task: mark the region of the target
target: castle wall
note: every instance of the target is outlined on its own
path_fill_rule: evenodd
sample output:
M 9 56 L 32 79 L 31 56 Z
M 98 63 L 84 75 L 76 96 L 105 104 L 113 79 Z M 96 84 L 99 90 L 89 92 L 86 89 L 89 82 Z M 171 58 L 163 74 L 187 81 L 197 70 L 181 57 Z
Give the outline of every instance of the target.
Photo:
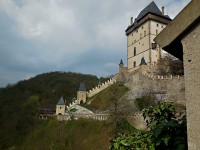
M 198 23 L 196 27 L 193 28 L 191 32 L 187 34 L 182 41 L 183 47 L 184 68 L 185 76 L 186 100 L 187 116 L 188 139 L 188 148 L 191 150 L 196 150 L 200 148 L 200 120 L 200 76 L 199 78 L 200 72 L 200 23 Z M 200 2 L 195 1 L 198 3 Z
M 158 101 L 166 101 L 164 100 L 185 104 L 185 90 L 184 85 L 185 87 L 184 81 L 184 77 L 176 76 L 157 76 L 155 75 L 142 72 L 140 71 L 142 70 L 138 70 L 129 75 L 129 82 L 125 83 L 125 85 L 129 87 L 131 90 L 129 97 L 129 99 L 133 99 L 141 97 L 147 93 L 153 93 L 156 97 Z
M 97 86 L 91 90 L 90 89 L 88 93 L 87 91 L 87 97 L 89 98 L 97 94 L 110 86 L 117 81 L 115 80 L 117 79 L 113 78 L 109 80 L 104 83 L 102 83 L 102 84 Z

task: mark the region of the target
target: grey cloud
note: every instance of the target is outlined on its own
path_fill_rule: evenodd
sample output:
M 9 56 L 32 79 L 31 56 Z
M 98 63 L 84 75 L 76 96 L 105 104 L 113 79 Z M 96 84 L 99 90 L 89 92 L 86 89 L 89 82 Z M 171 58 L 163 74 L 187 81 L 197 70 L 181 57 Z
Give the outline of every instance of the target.
M 147 0 L 136 1 L 128 0 L 111 0 L 107 1 L 91 0 L 44 0 L 40 1 L 28 0 L 0 0 L 0 69 L 0 86 L 5 86 L 7 83 L 12 82 L 35 75 L 38 73 L 53 71 L 58 70 L 97 74 L 98 76 L 114 74 L 118 71 L 118 64 L 120 59 L 123 58 L 125 64 L 126 62 L 126 41 L 125 30 L 129 23 L 130 16 L 136 17 L 143 8 L 151 2 Z M 186 0 L 178 1 L 170 0 L 168 1 L 163 1 L 168 13 L 173 17 L 190 1 Z M 154 0 L 161 8 L 162 4 L 162 1 L 158 0 Z

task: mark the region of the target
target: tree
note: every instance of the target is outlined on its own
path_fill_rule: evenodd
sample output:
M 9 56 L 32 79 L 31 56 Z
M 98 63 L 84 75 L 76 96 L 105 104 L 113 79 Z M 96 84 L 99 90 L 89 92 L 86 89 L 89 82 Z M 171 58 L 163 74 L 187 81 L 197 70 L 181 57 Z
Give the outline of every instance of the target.
M 183 75 L 184 73 L 184 71 L 183 62 L 182 62 L 178 59 L 168 54 L 168 55 L 165 56 L 158 61 L 157 66 L 157 72 L 161 75 Z

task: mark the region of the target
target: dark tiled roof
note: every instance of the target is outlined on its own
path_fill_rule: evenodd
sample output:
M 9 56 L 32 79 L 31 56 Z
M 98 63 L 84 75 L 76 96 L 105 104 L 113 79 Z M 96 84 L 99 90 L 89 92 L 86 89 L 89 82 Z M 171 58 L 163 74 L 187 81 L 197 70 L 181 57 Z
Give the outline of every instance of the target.
M 63 97 L 64 96 L 62 96 L 57 104 L 58 105 L 65 105 L 65 103 Z
M 124 64 L 122 59 L 121 58 L 120 64 Z
M 168 15 L 165 15 L 166 18 L 171 19 Z
M 80 91 L 86 91 L 86 88 L 84 83 L 80 83 L 79 90 Z
M 129 25 L 126 30 L 126 35 L 127 35 L 131 32 L 138 27 L 147 20 L 149 19 L 153 19 L 159 21 L 161 21 L 163 23 L 168 24 L 168 21 L 171 21 L 171 18 L 167 15 L 162 15 L 162 13 L 158 7 L 153 0 L 150 4 L 141 11 L 135 20 L 133 24 Z M 143 21 L 141 20 L 149 14 L 152 14 L 158 17 L 162 17 L 159 19 L 160 18 L 156 18 L 152 16 L 150 18 L 150 16 L 144 20 Z M 132 30 L 129 30 L 130 29 Z
M 142 57 L 140 65 L 147 65 L 146 61 L 145 61 L 144 57 Z
M 140 20 L 149 13 L 152 13 L 156 15 L 161 16 L 165 18 L 172 19 L 167 15 L 163 16 L 162 13 L 158 7 L 153 0 L 151 3 L 140 12 L 136 20 L 139 21 Z

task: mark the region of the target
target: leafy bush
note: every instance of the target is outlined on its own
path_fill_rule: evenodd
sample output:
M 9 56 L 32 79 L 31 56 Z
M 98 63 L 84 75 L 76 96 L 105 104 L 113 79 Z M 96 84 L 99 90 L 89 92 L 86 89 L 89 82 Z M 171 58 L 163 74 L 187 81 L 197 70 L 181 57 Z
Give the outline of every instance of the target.
M 72 108 L 71 110 L 70 108 L 70 112 L 76 112 L 78 110 L 76 108 Z
M 141 150 L 139 149 L 146 150 L 161 150 L 159 149 L 168 150 L 186 150 L 187 148 L 187 137 L 186 118 L 185 116 L 181 118 L 178 119 L 175 115 L 175 108 L 174 104 L 170 103 L 163 103 L 155 107 L 151 107 L 143 111 L 144 118 L 148 120 L 147 121 L 148 131 L 144 132 L 140 131 L 138 132 L 134 132 L 128 135 L 119 133 L 117 137 L 115 139 L 111 140 L 111 143 L 110 150 L 119 150 L 132 149 Z

